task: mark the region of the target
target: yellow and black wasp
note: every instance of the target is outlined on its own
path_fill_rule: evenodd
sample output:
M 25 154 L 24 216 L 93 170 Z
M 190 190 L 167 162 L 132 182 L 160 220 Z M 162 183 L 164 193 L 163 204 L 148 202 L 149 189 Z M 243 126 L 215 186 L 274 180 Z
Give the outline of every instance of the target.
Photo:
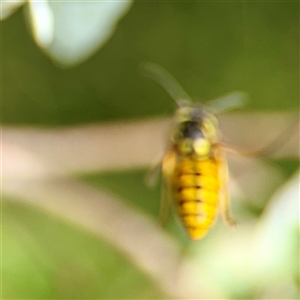
M 204 237 L 214 223 L 219 211 L 220 211 L 224 221 L 231 226 L 236 224 L 231 215 L 230 200 L 228 189 L 228 170 L 224 147 L 221 143 L 217 120 L 214 114 L 230 107 L 240 105 L 243 101 L 245 94 L 236 92 L 228 96 L 214 101 L 213 108 L 206 108 L 198 103 L 193 103 L 174 78 L 164 68 L 152 63 L 144 63 L 142 67 L 143 75 L 151 78 L 163 86 L 175 101 L 177 105 L 167 149 L 160 165 L 162 171 L 163 183 L 160 219 L 165 219 L 169 206 L 173 203 L 184 226 L 191 240 L 198 240 Z

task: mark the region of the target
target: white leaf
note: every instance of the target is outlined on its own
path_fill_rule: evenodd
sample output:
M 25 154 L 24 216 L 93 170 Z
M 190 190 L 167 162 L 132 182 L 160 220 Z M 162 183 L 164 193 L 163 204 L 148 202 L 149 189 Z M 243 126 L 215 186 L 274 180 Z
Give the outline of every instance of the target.
M 7 0 L 4 2 L 5 1 L 1 1 L 1 11 L 0 20 L 3 20 L 7 18 L 17 10 L 20 6 L 24 4 L 25 0 L 10 0 L 12 1 Z
M 29 0 L 29 9 L 31 20 L 31 24 L 34 38 L 36 42 L 40 47 L 45 48 L 50 46 L 53 40 L 54 28 L 54 23 L 53 14 L 48 2 L 49 1 L 39 1 Z
M 42 47 L 51 58 L 61 64 L 69 66 L 79 63 L 85 60 L 107 41 L 114 31 L 117 23 L 122 16 L 127 12 L 132 2 L 131 0 L 122 1 L 70 2 L 52 1 L 48 3 L 54 21 L 53 26 L 53 38 L 52 43 L 46 44 L 50 39 L 50 27 L 45 31 L 43 28 L 36 30 L 42 34 L 48 33 L 45 44 L 41 39 L 37 39 L 38 44 Z M 40 12 L 36 10 L 35 13 L 44 14 L 40 16 L 31 17 L 31 21 L 40 26 L 45 27 L 49 25 L 50 13 L 45 14 L 45 10 Z
M 270 204 L 257 229 L 258 229 L 255 239 L 256 243 L 257 266 L 264 266 L 264 270 L 260 270 L 260 274 L 264 277 L 265 272 L 275 277 L 278 276 L 284 277 L 292 271 L 295 265 L 295 260 L 299 254 L 295 248 L 296 242 L 299 237 L 299 183 L 300 173 L 297 173 L 286 185 L 277 192 L 271 200 Z

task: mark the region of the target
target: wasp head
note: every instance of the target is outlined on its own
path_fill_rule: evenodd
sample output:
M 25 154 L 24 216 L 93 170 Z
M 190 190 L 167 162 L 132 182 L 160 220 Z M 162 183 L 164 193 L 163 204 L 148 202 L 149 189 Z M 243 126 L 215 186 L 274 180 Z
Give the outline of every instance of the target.
M 202 156 L 207 156 L 210 152 L 211 146 L 217 139 L 217 121 L 215 117 L 211 114 L 206 111 L 203 107 L 191 105 L 191 102 L 185 102 L 180 105 L 175 114 L 175 121 L 173 133 L 172 137 L 172 141 L 175 146 L 181 153 L 187 155 L 192 154 L 196 154 Z

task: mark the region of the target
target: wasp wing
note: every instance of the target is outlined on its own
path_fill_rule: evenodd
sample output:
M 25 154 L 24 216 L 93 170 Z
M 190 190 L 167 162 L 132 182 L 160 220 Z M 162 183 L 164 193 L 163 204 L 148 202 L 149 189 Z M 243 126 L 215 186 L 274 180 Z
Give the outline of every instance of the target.
M 206 108 L 210 113 L 215 114 L 223 113 L 234 109 L 244 107 L 246 103 L 247 103 L 249 99 L 249 95 L 247 93 L 240 91 L 235 91 L 229 94 L 225 95 L 224 95 L 216 99 L 212 100 L 207 103 Z
M 162 162 L 162 169 L 163 179 L 161 193 L 161 201 L 159 217 L 159 223 L 162 227 L 166 224 L 170 211 L 172 204 L 173 197 L 172 192 L 172 184 L 174 176 L 174 172 L 176 167 L 177 161 L 177 153 L 173 150 L 169 150 L 165 155 Z

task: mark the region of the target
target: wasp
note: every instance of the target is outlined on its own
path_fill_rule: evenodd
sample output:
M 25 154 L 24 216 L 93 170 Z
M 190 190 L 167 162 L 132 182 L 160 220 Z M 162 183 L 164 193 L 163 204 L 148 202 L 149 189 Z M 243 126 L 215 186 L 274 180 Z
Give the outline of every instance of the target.
M 170 205 L 173 204 L 188 235 L 193 240 L 201 240 L 213 225 L 219 212 L 220 212 L 226 224 L 235 225 L 231 211 L 228 187 L 228 169 L 224 146 L 220 143 L 221 136 L 215 114 L 226 109 L 243 104 L 246 95 L 241 92 L 236 92 L 226 97 L 215 100 L 210 107 L 205 107 L 201 104 L 192 102 L 189 97 L 173 77 L 164 68 L 152 63 L 143 63 L 142 68 L 143 75 L 149 77 L 164 87 L 174 100 L 177 107 L 174 116 L 166 152 L 159 166 L 162 172 L 163 182 L 160 217 L 161 222 L 165 217 Z

